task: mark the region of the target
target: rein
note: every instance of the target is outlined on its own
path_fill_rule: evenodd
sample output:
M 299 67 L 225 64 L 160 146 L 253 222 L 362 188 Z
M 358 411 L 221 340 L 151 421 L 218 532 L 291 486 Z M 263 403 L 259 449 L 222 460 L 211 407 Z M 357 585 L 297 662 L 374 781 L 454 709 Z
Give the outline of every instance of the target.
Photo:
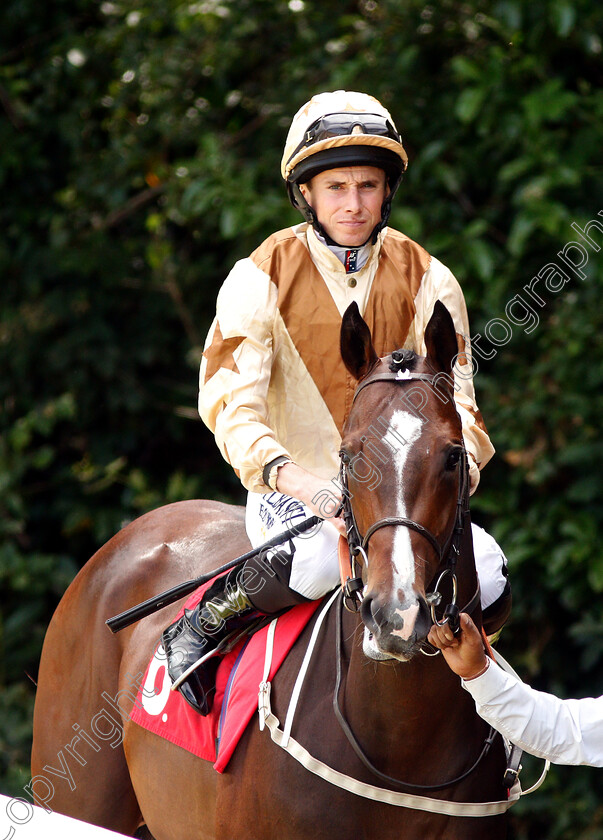
M 290 701 L 283 729 L 271 708 L 271 684 L 268 680 L 272 665 L 273 641 L 278 619 L 273 619 L 268 629 L 263 677 L 259 687 L 258 709 L 260 731 L 268 727 L 272 741 L 284 750 L 310 772 L 339 788 L 361 797 L 399 807 L 459 817 L 486 817 L 504 813 L 523 796 L 533 793 L 542 785 L 550 766 L 548 760 L 540 777 L 529 789 L 522 791 L 519 781 L 515 772 L 507 798 L 499 801 L 473 803 L 443 800 L 379 787 L 354 778 L 332 768 L 316 758 L 304 747 L 291 736 L 294 716 L 313 652 L 316 646 L 320 629 L 329 609 L 335 600 L 331 597 L 318 616 Z M 496 654 L 502 667 L 512 672 L 509 666 Z
M 485 758 L 491 747 L 497 734 L 495 729 L 490 726 L 480 753 L 472 765 L 465 771 L 454 779 L 438 784 L 426 785 L 411 783 L 399 780 L 384 773 L 377 769 L 363 751 L 355 736 L 353 731 L 344 716 L 339 703 L 339 699 L 342 677 L 342 637 L 343 633 L 342 608 L 337 609 L 336 618 L 336 682 L 333 697 L 333 710 L 342 730 L 356 755 L 368 770 L 376 777 L 390 786 L 398 788 L 405 788 L 415 791 L 436 791 L 451 787 L 465 779 L 474 772 L 481 761 Z

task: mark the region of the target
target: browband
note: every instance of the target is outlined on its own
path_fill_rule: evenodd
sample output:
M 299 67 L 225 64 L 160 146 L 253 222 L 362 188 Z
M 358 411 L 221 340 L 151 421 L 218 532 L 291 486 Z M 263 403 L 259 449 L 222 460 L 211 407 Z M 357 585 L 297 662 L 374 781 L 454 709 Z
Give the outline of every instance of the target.
M 385 372 L 377 373 L 373 375 L 369 374 L 364 380 L 359 383 L 354 394 L 353 403 L 359 394 L 365 387 L 378 381 L 399 382 L 401 383 L 409 381 L 424 381 L 433 386 L 438 387 L 437 381 L 439 377 L 446 378 L 446 373 L 433 375 L 420 373 L 412 373 L 408 371 L 399 371 L 395 372 Z

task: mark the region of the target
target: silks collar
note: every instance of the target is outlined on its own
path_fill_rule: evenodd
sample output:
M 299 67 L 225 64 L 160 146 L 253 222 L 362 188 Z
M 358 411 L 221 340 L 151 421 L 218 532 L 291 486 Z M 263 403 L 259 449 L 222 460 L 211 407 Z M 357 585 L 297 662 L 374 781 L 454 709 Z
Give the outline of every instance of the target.
M 354 248 L 349 248 L 334 244 L 329 244 L 323 235 L 315 230 L 316 238 L 331 251 L 339 260 L 343 265 L 347 275 L 358 271 L 364 267 L 370 258 L 372 244 L 368 242 L 361 246 Z

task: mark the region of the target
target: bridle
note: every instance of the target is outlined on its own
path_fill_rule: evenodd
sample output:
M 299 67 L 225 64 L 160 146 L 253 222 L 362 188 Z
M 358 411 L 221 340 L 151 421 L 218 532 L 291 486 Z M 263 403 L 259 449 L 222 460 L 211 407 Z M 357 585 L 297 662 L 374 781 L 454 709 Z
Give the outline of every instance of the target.
M 469 476 L 467 454 L 463 445 L 459 466 L 459 480 L 454 527 L 447 543 L 441 545 L 433 533 L 423 525 L 407 517 L 394 516 L 384 517 L 370 525 L 363 537 L 360 533 L 352 509 L 347 480 L 347 467 L 349 462 L 344 453 L 340 453 L 340 469 L 339 478 L 343 495 L 343 515 L 346 526 L 349 549 L 351 575 L 343 584 L 343 603 L 349 611 L 358 612 L 362 599 L 363 582 L 359 572 L 358 556 L 362 555 L 366 564 L 369 540 L 376 531 L 386 526 L 401 526 L 413 530 L 427 540 L 435 551 L 441 567 L 442 559 L 446 555 L 446 564 L 439 574 L 433 590 L 426 595 L 433 623 L 440 625 L 448 623 L 455 634 L 458 630 L 460 610 L 456 602 L 457 596 L 456 569 L 469 506 Z M 494 728 L 490 726 L 478 757 L 471 766 L 457 777 L 440 784 L 422 785 L 401 781 L 379 771 L 365 754 L 343 713 L 339 703 L 339 697 L 342 678 L 342 644 L 343 622 L 340 608 L 337 614 L 336 643 L 336 656 L 337 670 L 333 701 L 334 713 L 349 743 L 360 760 L 371 773 L 391 786 L 411 789 L 417 791 L 435 791 L 450 787 L 469 777 L 489 751 L 496 736 Z M 384 381 L 404 382 L 411 381 L 425 381 L 433 387 L 437 386 L 436 375 L 404 371 L 404 377 L 399 377 L 398 372 L 405 363 L 403 358 L 398 360 L 399 367 L 395 367 L 396 359 L 393 353 L 390 373 L 380 372 L 366 377 L 355 390 L 354 401 L 362 389 L 375 382 Z M 452 583 L 452 598 L 445 608 L 442 619 L 438 619 L 435 611 L 443 599 L 439 589 L 444 578 L 449 575 Z M 471 614 L 480 602 L 479 582 L 475 594 L 462 610 Z M 441 652 L 425 642 L 421 651 L 427 655 L 435 655 Z
M 342 512 L 346 528 L 349 551 L 350 575 L 342 582 L 344 602 L 347 609 L 354 612 L 359 610 L 362 599 L 361 593 L 364 586 L 360 572 L 359 557 L 363 557 L 366 565 L 368 561 L 367 553 L 370 539 L 376 531 L 388 526 L 403 526 L 421 535 L 433 548 L 438 559 L 438 565 L 442 567 L 442 558 L 446 556 L 445 566 L 440 572 L 434 587 L 425 597 L 430 607 L 433 624 L 441 625 L 449 623 L 454 633 L 458 630 L 460 610 L 456 602 L 457 596 L 456 569 L 469 506 L 469 479 L 467 453 L 463 445 L 459 462 L 459 482 L 454 525 L 448 541 L 443 546 L 427 527 L 409 517 L 391 516 L 383 517 L 370 525 L 363 537 L 359 532 L 352 506 L 348 484 L 349 455 L 341 451 L 339 479 L 343 497 Z M 393 353 L 389 372 L 382 371 L 366 377 L 358 386 L 354 394 L 353 403 L 364 388 L 377 382 L 387 381 L 401 384 L 411 381 L 424 381 L 433 388 L 442 386 L 438 381 L 437 374 L 416 373 L 405 370 L 406 360 L 402 352 Z M 452 597 L 444 610 L 442 619 L 437 619 L 436 610 L 443 598 L 439 590 L 442 581 L 449 575 L 452 588 Z M 462 611 L 471 613 L 476 608 L 480 595 L 478 586 L 476 593 Z M 436 652 L 432 649 L 429 653 L 426 644 L 422 651 L 430 656 Z

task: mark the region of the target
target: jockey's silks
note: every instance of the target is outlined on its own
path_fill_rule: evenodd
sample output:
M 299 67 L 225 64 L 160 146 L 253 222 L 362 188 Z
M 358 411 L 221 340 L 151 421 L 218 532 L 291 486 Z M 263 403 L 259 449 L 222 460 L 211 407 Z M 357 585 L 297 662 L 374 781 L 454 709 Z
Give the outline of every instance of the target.
M 461 350 L 470 334 L 465 302 L 458 282 L 444 265 L 401 232 L 388 228 L 380 233 L 376 245 L 360 247 L 355 272 L 348 275 L 343 263 L 306 223 L 274 233 L 247 258 L 237 261 L 218 294 L 216 317 L 208 335 L 201 363 L 199 405 L 201 417 L 214 434 L 223 457 L 233 466 L 246 489 L 258 493 L 269 492 L 263 481 L 264 466 L 283 455 L 326 481 L 337 475 L 342 432 L 357 383 L 341 361 L 339 338 L 343 314 L 354 301 L 371 332 L 376 353 L 381 356 L 403 346 L 424 355 L 423 335 L 437 299 L 443 302 L 452 316 Z M 475 403 L 470 363 L 461 370 L 454 399 L 463 424 L 463 435 L 477 481 L 477 464 L 486 464 L 494 451 Z

